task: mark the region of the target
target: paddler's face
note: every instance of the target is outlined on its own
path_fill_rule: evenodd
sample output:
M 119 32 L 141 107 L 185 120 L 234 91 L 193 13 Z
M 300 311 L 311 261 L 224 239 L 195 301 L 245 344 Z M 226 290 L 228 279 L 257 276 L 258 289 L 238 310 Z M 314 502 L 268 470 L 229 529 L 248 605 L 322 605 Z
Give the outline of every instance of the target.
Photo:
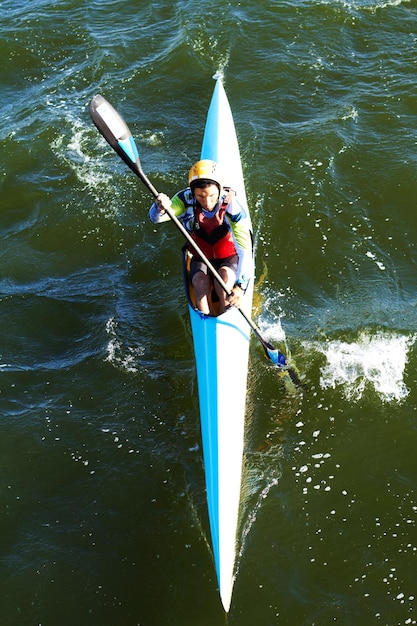
M 195 188 L 194 193 L 195 198 L 204 210 L 209 211 L 214 209 L 219 199 L 219 190 L 216 184 L 211 184 L 206 187 L 202 188 Z

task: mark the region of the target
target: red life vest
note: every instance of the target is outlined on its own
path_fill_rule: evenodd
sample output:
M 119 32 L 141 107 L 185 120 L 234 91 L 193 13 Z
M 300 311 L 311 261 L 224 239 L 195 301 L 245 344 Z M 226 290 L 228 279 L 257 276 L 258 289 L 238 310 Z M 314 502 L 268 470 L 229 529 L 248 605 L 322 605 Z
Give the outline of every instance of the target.
M 194 227 L 191 235 L 207 258 L 210 260 L 219 259 L 223 259 L 237 254 L 230 227 L 225 219 L 225 215 L 227 203 L 223 202 L 219 209 L 213 217 L 207 217 L 204 213 L 201 207 L 195 207 L 194 212 Z

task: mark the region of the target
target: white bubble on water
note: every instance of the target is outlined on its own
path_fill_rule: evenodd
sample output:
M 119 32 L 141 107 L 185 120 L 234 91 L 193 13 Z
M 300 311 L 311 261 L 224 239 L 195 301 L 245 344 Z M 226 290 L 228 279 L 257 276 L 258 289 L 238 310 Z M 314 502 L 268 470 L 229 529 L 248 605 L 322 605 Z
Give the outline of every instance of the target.
M 379 331 L 375 333 L 368 331 L 361 331 L 358 336 L 357 340 L 350 343 L 338 340 L 323 343 L 315 342 L 313 347 L 326 357 L 326 363 L 321 369 L 320 385 L 323 389 L 343 387 L 343 391 L 348 400 L 356 401 L 362 398 L 365 389 L 372 387 L 384 402 L 401 401 L 408 397 L 409 391 L 404 382 L 404 375 L 409 351 L 416 339 L 415 335 L 408 336 L 390 332 Z
M 285 332 L 282 326 L 280 317 L 274 320 L 266 319 L 260 319 L 259 326 L 262 334 L 266 336 L 269 340 L 274 341 L 285 342 L 286 337 Z
M 131 373 L 136 373 L 139 369 L 139 365 L 145 351 L 143 347 L 139 346 L 126 346 L 118 336 L 117 327 L 118 325 L 116 320 L 112 317 L 106 322 L 106 331 L 109 336 L 109 341 L 108 341 L 105 360 L 117 367 Z

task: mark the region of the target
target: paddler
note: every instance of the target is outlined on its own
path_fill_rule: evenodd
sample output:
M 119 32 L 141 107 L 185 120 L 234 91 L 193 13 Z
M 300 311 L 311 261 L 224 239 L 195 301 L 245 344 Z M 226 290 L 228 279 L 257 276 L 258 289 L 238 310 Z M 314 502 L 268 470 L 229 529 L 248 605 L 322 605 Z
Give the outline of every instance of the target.
M 200 160 L 191 167 L 188 178 L 188 187 L 178 192 L 170 199 L 166 194 L 160 193 L 149 211 L 150 220 L 155 223 L 169 221 L 169 215 L 165 212 L 171 208 L 187 229 L 203 253 L 218 272 L 231 293 L 229 297 L 215 280 L 214 285 L 219 301 L 219 312 L 222 313 L 230 305 L 239 307 L 251 278 L 252 258 L 252 236 L 249 219 L 245 210 L 240 204 L 234 191 L 223 186 L 222 174 L 216 162 L 209 160 Z M 212 279 L 205 263 L 191 250 L 193 256 L 191 261 L 190 274 L 195 295 L 197 308 L 204 314 L 212 314 L 211 303 Z

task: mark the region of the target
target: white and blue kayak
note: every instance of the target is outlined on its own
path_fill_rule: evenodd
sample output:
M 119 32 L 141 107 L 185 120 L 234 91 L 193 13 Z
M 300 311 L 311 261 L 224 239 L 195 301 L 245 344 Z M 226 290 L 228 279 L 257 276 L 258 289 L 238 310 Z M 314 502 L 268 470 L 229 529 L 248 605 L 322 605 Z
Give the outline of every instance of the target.
M 213 552 L 221 600 L 225 611 L 229 611 L 234 581 L 242 469 L 249 347 L 251 330 L 245 318 L 238 309 L 231 307 L 218 316 L 204 314 L 196 309 L 194 296 L 187 272 L 191 255 L 187 250 L 184 260 L 185 276 L 196 363 L 203 453 L 209 518 Z M 221 79 L 217 78 L 207 117 L 201 152 L 201 159 L 209 159 L 218 163 L 223 174 L 225 185 L 236 191 L 236 198 L 247 212 L 247 202 L 238 143 L 231 110 Z M 242 309 L 250 316 L 253 296 L 253 276 L 244 298 Z

